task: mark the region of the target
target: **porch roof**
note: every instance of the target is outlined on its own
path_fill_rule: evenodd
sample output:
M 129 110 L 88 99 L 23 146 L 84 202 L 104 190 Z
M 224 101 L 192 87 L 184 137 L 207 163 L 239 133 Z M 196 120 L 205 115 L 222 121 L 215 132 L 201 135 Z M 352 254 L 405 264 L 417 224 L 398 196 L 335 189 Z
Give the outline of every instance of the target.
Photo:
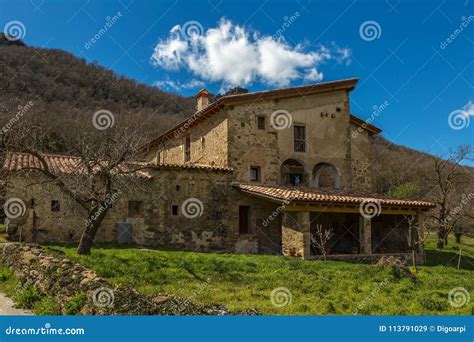
M 314 188 L 299 186 L 295 187 L 291 186 L 265 185 L 248 184 L 240 183 L 233 186 L 246 193 L 265 198 L 282 202 L 308 202 L 330 204 L 344 204 L 359 205 L 364 202 L 376 202 L 383 206 L 417 208 L 426 210 L 435 207 L 434 203 L 418 200 L 406 200 L 388 197 L 380 194 L 343 189 L 321 188 Z

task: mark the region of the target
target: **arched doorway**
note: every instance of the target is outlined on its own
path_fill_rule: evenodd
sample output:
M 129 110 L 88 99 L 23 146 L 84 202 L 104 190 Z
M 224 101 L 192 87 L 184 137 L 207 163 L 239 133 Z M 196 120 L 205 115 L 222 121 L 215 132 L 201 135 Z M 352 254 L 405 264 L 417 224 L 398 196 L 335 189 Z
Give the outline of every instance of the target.
M 306 172 L 303 163 L 295 159 L 287 159 L 281 166 L 280 176 L 280 180 L 282 185 L 290 185 L 294 186 L 303 185 L 307 182 Z
M 340 188 L 340 174 L 338 169 L 333 165 L 329 163 L 319 163 L 314 167 L 313 172 L 313 184 L 315 187 L 319 187 Z

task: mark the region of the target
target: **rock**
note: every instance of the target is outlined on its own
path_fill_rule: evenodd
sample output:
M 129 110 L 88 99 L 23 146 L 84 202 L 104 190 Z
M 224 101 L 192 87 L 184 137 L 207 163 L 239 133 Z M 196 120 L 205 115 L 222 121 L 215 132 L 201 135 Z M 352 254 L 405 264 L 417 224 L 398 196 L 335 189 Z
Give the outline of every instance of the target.
M 158 304 L 159 305 L 164 303 L 170 300 L 170 297 L 160 296 L 158 296 L 153 299 L 154 303 Z

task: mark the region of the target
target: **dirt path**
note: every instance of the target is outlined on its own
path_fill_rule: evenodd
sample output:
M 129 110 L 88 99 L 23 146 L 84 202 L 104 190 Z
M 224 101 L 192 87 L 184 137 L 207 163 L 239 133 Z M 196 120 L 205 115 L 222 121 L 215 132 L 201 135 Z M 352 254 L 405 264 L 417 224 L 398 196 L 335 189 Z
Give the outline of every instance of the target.
M 32 311 L 27 310 L 19 309 L 12 307 L 14 306 L 14 302 L 4 294 L 0 292 L 0 316 L 11 315 L 33 315 Z

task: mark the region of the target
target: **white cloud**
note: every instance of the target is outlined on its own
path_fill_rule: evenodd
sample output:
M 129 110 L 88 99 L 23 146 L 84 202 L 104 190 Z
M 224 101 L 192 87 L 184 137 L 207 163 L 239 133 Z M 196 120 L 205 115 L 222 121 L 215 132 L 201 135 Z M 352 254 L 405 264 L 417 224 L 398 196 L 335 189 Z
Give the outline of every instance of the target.
M 212 82 L 221 82 L 228 86 L 248 85 L 256 81 L 274 85 L 284 86 L 295 80 L 320 81 L 324 75 L 318 70 L 321 63 L 331 59 L 346 60 L 350 57 L 350 49 L 333 46 L 329 48 L 322 46 L 313 51 L 306 51 L 303 45 L 292 46 L 282 39 L 276 40 L 244 27 L 235 24 L 228 20 L 223 19 L 216 28 L 210 28 L 201 35 L 194 35 L 187 37 L 182 34 L 180 25 L 173 27 L 167 39 L 159 41 L 152 56 L 152 63 L 168 70 L 175 70 L 186 69 L 201 79 Z
M 463 110 L 468 114 L 466 115 L 474 116 L 474 103 L 471 101 L 469 101 L 463 108 Z
M 202 81 L 195 79 L 193 79 L 187 82 L 183 83 L 179 82 L 168 79 L 167 80 L 163 80 L 154 82 L 153 85 L 158 87 L 162 89 L 171 90 L 191 89 L 195 89 L 204 87 L 205 83 Z

